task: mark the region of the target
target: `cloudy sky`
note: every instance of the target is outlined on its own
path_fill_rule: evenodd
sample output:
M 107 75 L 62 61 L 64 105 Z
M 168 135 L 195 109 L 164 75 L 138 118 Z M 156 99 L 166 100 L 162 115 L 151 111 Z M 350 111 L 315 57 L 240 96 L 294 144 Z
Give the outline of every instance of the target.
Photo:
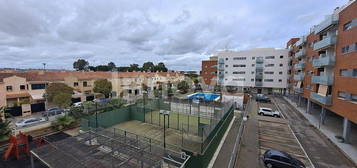
M 180 70 L 200 70 L 200 60 L 208 58 L 208 54 L 220 49 L 231 49 L 240 50 L 258 47 L 268 47 L 283 48 L 288 40 L 292 37 L 306 34 L 311 26 L 320 22 L 326 14 L 330 14 L 335 7 L 345 4 L 348 0 L 226 0 L 57 0 L 0 0 L 0 68 L 8 67 L 13 68 L 41 68 L 44 61 L 51 68 L 72 69 L 72 62 L 82 57 L 89 61 L 91 65 L 106 64 L 111 60 L 118 65 L 141 64 L 146 61 L 163 62 L 171 69 Z

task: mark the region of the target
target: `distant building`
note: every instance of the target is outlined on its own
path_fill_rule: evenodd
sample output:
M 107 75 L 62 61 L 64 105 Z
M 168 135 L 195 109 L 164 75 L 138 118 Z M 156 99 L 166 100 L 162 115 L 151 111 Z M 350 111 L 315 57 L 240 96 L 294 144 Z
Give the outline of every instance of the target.
M 240 91 L 248 90 L 252 89 L 259 93 L 271 93 L 273 89 L 277 89 L 282 92 L 287 88 L 288 50 L 286 49 L 262 48 L 253 49 L 242 51 L 220 51 L 215 54 L 218 58 L 218 84 L 227 87 L 232 87 Z
M 217 61 L 218 57 L 217 56 L 213 56 L 212 58 L 211 56 L 209 60 L 204 60 L 202 61 L 201 70 L 201 75 L 200 73 L 203 83 L 203 87 L 213 88 L 217 83 Z

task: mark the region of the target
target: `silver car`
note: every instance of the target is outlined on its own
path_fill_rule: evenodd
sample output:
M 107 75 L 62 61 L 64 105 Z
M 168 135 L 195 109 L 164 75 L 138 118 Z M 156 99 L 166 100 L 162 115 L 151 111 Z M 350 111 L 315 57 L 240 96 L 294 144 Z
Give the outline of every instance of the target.
M 37 123 L 43 122 L 46 121 L 44 118 L 26 118 L 28 119 L 23 119 L 15 123 L 16 127 L 25 127 L 29 125 L 31 125 Z

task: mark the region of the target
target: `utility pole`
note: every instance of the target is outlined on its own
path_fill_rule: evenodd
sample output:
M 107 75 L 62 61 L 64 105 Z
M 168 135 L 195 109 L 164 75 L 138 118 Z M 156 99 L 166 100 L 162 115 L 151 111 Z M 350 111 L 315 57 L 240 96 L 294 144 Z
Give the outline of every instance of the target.
M 43 65 L 43 69 L 45 72 L 46 68 L 46 63 L 42 63 Z

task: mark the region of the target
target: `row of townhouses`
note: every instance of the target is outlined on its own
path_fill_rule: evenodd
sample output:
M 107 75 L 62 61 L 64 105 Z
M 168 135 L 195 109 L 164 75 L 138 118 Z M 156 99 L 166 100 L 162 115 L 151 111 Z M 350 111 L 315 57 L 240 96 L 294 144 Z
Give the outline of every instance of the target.
M 173 72 L 155 72 L 150 73 L 142 72 L 87 72 L 65 71 L 46 71 L 40 70 L 36 71 L 16 72 L 0 72 L 0 106 L 12 106 L 16 103 L 24 102 L 24 101 L 32 103 L 30 104 L 44 103 L 45 99 L 44 95 L 45 93 L 45 87 L 50 83 L 63 83 L 75 89 L 72 98 L 75 101 L 84 101 L 93 100 L 96 95 L 93 91 L 94 85 L 94 81 L 98 79 L 108 79 L 112 84 L 112 97 L 118 97 L 130 100 L 134 99 L 143 94 L 142 84 L 148 85 L 148 92 L 151 93 L 158 88 L 161 83 L 170 83 L 175 86 L 180 81 L 185 79 L 184 75 Z
M 296 102 L 302 107 L 306 107 L 306 112 L 311 113 L 316 106 L 322 110 L 320 110 L 321 123 L 324 124 L 327 114 L 334 114 L 336 118 L 340 118 L 341 126 L 335 129 L 342 130 L 343 139 L 348 142 L 352 123 L 357 123 L 357 11 L 357 1 L 349 1 L 346 5 L 335 9 L 332 14 L 328 15 L 320 24 L 314 26 L 310 29 L 309 33 L 298 38 L 293 38 L 287 42 L 287 47 L 289 51 L 289 72 L 290 76 L 288 80 L 288 92 L 295 97 Z
M 254 49 L 243 51 L 220 51 L 208 60 L 202 61 L 202 68 L 201 75 L 203 79 L 203 84 L 209 87 L 216 85 L 227 87 L 228 86 L 234 87 L 241 91 L 254 89 L 258 93 L 271 93 L 275 89 L 279 89 L 283 92 L 287 85 L 287 80 L 288 76 L 287 72 L 288 68 L 287 62 L 288 62 L 288 49 L 262 48 Z

